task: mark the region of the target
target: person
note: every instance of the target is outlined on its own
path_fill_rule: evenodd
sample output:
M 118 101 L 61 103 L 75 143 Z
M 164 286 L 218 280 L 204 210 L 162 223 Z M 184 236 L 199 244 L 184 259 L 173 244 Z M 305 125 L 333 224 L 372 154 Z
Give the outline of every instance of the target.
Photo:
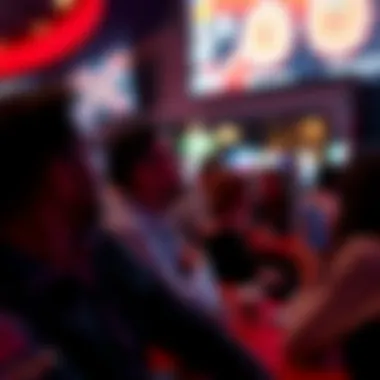
M 176 160 L 171 148 L 155 131 L 154 126 L 140 124 L 118 135 L 116 140 L 111 142 L 111 146 L 109 150 L 109 178 L 114 187 L 114 191 L 119 193 L 120 205 L 112 208 L 105 214 L 105 218 L 113 231 L 126 242 L 129 246 L 134 245 L 139 256 L 175 291 L 185 300 L 191 302 L 210 314 L 219 315 L 221 306 L 217 286 L 214 280 L 212 269 L 200 251 L 183 236 L 171 214 L 172 206 L 182 193 L 182 186 Z M 129 220 L 119 223 L 113 221 L 115 208 L 126 214 Z
M 242 178 L 230 172 L 225 172 L 214 178 L 214 183 L 210 186 L 208 207 L 213 218 L 213 231 L 204 239 L 205 250 L 208 254 L 220 281 L 227 282 L 243 283 L 252 281 L 255 270 L 255 263 L 254 256 L 245 242 L 245 236 L 250 226 L 249 213 L 250 206 L 249 195 L 247 191 L 247 187 Z
M 289 194 L 290 189 L 289 184 L 289 175 L 285 173 L 282 173 L 272 170 L 271 171 L 265 172 L 259 177 L 258 184 L 258 191 L 256 203 L 253 209 L 254 218 L 258 228 L 260 227 L 264 234 L 268 234 L 273 239 L 277 237 L 285 236 L 289 233 L 291 216 L 290 208 L 291 204 Z
M 67 109 L 68 99 L 59 91 L 13 99 L 0 107 L 0 170 L 2 177 L 0 193 L 0 310 L 11 315 L 19 316 L 39 347 L 51 347 L 56 353 L 62 370 L 52 379 L 125 379 L 142 380 L 148 378 L 145 352 L 151 344 L 165 348 L 202 372 L 223 379 L 266 379 L 268 375 L 259 363 L 229 338 L 215 322 L 182 301 L 164 286 L 154 273 L 140 263 L 132 252 L 98 226 L 98 202 L 93 183 L 93 177 L 87 165 L 84 147 L 71 125 Z M 63 373 L 65 369 L 72 374 L 65 377 Z
M 341 347 L 344 361 L 347 365 L 352 379 L 374 379 L 380 377 L 380 368 L 378 364 L 378 355 L 375 348 L 380 340 L 380 284 L 379 280 L 380 262 L 380 205 L 378 199 L 380 191 L 380 179 L 374 174 L 380 171 L 380 154 L 374 153 L 359 158 L 349 168 L 343 177 L 339 192 L 341 207 L 335 242 L 336 247 L 326 259 L 328 266 L 318 285 L 307 290 L 295 303 L 289 311 L 289 335 L 287 345 L 288 356 L 299 363 L 310 364 L 326 355 L 335 347 Z
M 193 244 L 197 245 L 202 244 L 202 240 L 210 228 L 211 220 L 210 210 L 208 210 L 208 202 L 207 200 L 210 195 L 212 184 L 217 176 L 225 170 L 219 158 L 214 156 L 207 159 L 204 163 L 199 172 L 194 185 L 179 201 L 175 206 L 173 210 L 172 216 L 176 224 L 181 231 Z
M 306 196 L 305 200 L 301 206 L 300 233 L 305 241 L 316 254 L 323 254 L 330 249 L 331 239 L 331 233 L 334 229 L 338 214 L 339 203 L 337 199 L 336 192 L 339 174 L 336 169 L 329 167 L 323 167 L 319 176 L 319 183 L 316 189 Z
M 295 267 L 288 259 L 269 252 L 263 252 L 249 244 L 249 235 L 252 231 L 251 214 L 252 193 L 247 179 L 232 172 L 225 171 L 215 178 L 213 183 L 210 187 L 209 208 L 212 213 L 214 226 L 212 232 L 204 239 L 205 250 L 208 254 L 220 281 L 225 284 L 233 284 L 241 286 L 256 286 L 267 296 L 271 298 L 283 298 L 292 292 L 298 285 L 298 275 Z

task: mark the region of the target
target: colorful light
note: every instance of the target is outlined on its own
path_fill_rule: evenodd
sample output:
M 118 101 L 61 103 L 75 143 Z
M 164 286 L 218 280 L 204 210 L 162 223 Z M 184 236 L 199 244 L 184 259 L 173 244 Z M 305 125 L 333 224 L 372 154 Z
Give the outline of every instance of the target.
M 11 41 L 3 40 L 0 44 L 0 78 L 9 77 L 28 73 L 34 70 L 40 69 L 64 59 L 74 52 L 78 48 L 92 35 L 98 26 L 104 13 L 105 7 L 105 0 L 81 0 L 76 2 L 72 9 L 64 14 L 64 16 L 52 21 L 48 28 L 39 24 L 37 28 L 38 34 L 34 33 L 32 29 L 29 35 L 19 40 Z M 44 33 L 40 33 L 42 29 Z
M 87 66 L 81 67 L 72 75 L 71 82 L 78 95 L 78 102 L 75 108 L 76 117 L 81 126 L 90 129 L 94 128 L 103 123 L 102 116 L 110 119 L 124 115 L 132 111 L 135 106 L 134 90 L 131 75 L 131 61 L 128 50 L 124 48 L 118 48 L 106 53 L 96 60 Z

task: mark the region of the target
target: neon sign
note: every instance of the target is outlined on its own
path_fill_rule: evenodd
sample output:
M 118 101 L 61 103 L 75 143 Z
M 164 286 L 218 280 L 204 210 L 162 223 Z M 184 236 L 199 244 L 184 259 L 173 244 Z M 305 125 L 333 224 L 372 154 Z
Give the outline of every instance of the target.
M 50 22 L 39 23 L 35 24 L 33 29 L 26 37 L 12 41 L 7 42 L 6 40 L 0 42 L 0 78 L 9 77 L 21 75 L 47 66 L 55 63 L 67 57 L 77 49 L 93 34 L 100 22 L 104 13 L 105 4 L 104 0 L 78 0 L 71 10 L 66 12 L 64 16 Z M 60 0 L 59 6 L 66 7 L 68 0 Z

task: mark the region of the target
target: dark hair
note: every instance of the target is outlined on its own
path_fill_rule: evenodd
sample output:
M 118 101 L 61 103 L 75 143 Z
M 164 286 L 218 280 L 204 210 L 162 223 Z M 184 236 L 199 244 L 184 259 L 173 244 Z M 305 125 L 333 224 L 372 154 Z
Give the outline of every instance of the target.
M 321 168 L 321 169 L 318 176 L 318 187 L 324 189 L 332 191 L 336 190 L 339 182 L 340 176 L 340 170 L 334 167 L 330 166 L 325 166 Z
M 126 130 L 114 136 L 108 150 L 108 177 L 113 184 L 123 187 L 130 187 L 132 183 L 134 174 L 137 166 L 149 153 L 154 144 L 157 139 L 157 135 L 153 127 L 145 123 L 135 123 L 132 130 L 126 123 L 124 126 Z
M 220 160 L 218 156 L 214 156 L 207 159 L 203 164 L 200 170 L 199 174 L 199 178 L 202 184 L 204 195 L 205 199 L 206 198 L 210 197 L 213 191 L 213 184 L 214 180 L 220 176 L 220 175 L 226 171 L 226 168 L 222 165 Z
M 261 179 L 263 182 L 265 190 L 258 202 L 255 212 L 255 219 L 264 224 L 269 224 L 274 229 L 276 233 L 283 235 L 288 233 L 291 228 L 290 217 L 292 204 L 290 195 L 291 191 L 289 184 L 290 182 L 286 174 L 273 171 L 269 171 L 264 173 Z
M 341 213 L 339 222 L 337 227 L 336 244 L 340 244 L 351 235 L 362 234 L 380 234 L 380 153 L 371 153 L 356 159 L 348 168 L 341 181 L 338 194 L 341 200 Z
M 0 175 L 1 179 L 0 194 L 0 222 L 4 223 L 16 216 L 31 203 L 43 182 L 48 166 L 55 157 L 68 152 L 73 144 L 74 132 L 68 119 L 67 109 L 68 95 L 63 89 L 54 89 L 26 95 L 20 95 L 2 102 L 0 106 Z
M 210 209 L 214 216 L 221 216 L 233 210 L 242 198 L 244 197 L 248 190 L 247 184 L 244 179 L 233 173 L 225 171 L 227 172 L 222 172 L 214 178 L 210 191 L 209 202 Z

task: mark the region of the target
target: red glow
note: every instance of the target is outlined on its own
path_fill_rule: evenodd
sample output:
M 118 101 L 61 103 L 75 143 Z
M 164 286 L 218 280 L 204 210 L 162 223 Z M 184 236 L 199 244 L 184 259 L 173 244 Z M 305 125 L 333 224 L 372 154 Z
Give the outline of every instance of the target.
M 248 8 L 253 6 L 254 4 L 255 6 L 256 1 L 250 0 L 217 0 L 215 4 L 215 10 L 222 12 L 233 13 L 244 13 Z
M 214 4 L 214 9 L 217 11 L 235 14 L 241 14 L 245 12 L 249 9 L 258 5 L 259 1 L 257 0 L 216 0 Z M 283 2 L 289 6 L 291 10 L 297 14 L 303 12 L 307 4 L 307 0 L 279 0 L 279 2 Z
M 7 77 L 24 74 L 33 70 L 42 68 L 66 58 L 83 44 L 94 32 L 98 26 L 104 13 L 104 0 L 81 0 L 75 8 L 64 18 L 55 22 L 49 27 L 50 31 L 45 35 L 36 36 L 32 35 L 20 41 L 15 42 L 9 45 L 0 46 L 0 77 Z

